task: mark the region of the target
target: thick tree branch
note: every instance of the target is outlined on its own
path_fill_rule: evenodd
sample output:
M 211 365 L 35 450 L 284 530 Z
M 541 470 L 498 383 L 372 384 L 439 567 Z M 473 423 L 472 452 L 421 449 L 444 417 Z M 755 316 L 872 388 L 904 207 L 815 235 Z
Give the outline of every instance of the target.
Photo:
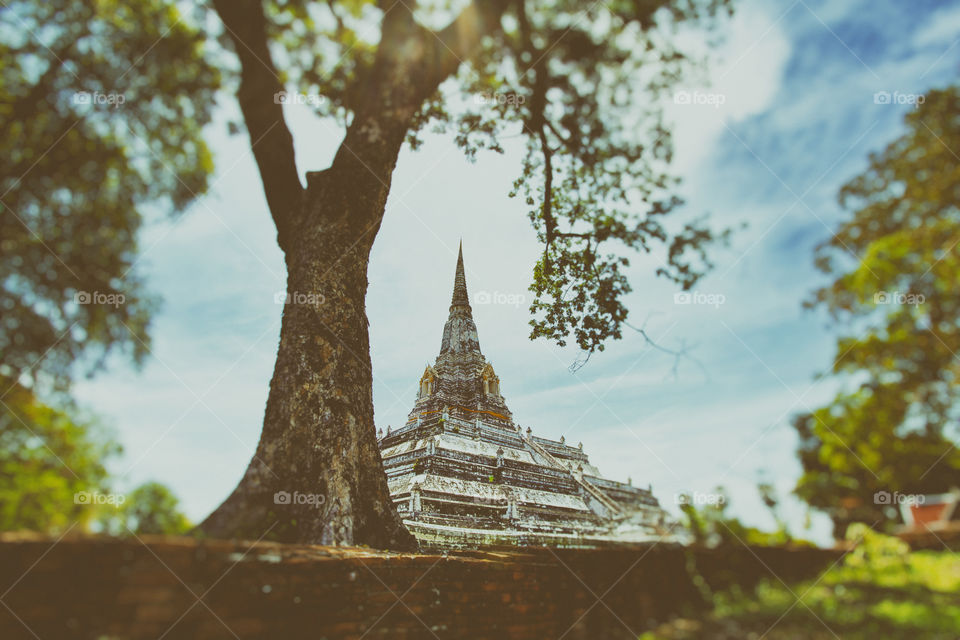
M 528 118 L 524 126 L 531 136 L 536 136 L 540 144 L 544 165 L 543 201 L 541 207 L 545 233 L 544 246 L 544 273 L 549 274 L 551 269 L 550 250 L 557 235 L 557 224 L 553 211 L 553 164 L 552 159 L 555 151 L 550 146 L 546 131 L 548 126 L 552 128 L 546 116 L 548 77 L 546 53 L 540 51 L 533 41 L 532 30 L 526 11 L 524 0 L 517 0 L 517 12 L 520 30 L 522 50 L 535 60 L 533 67 L 527 71 L 535 74 L 533 83 Z
M 241 64 L 241 81 L 238 93 L 238 99 L 251 140 L 252 149 L 263 183 L 268 206 L 277 228 L 279 245 L 286 252 L 296 234 L 295 222 L 303 189 L 297 173 L 292 136 L 284 120 L 282 105 L 274 97 L 284 89 L 274 67 L 267 42 L 266 27 L 261 0 L 214 0 L 214 6 L 232 40 Z
M 539 138 L 544 159 L 544 198 L 541 211 L 544 219 L 545 229 L 545 251 L 548 251 L 552 245 L 556 234 L 556 221 L 553 215 L 552 208 L 553 200 L 552 196 L 553 170 L 552 160 L 553 152 L 548 143 L 541 121 L 540 128 L 537 132 Z
M 360 81 L 352 109 L 354 116 L 328 174 L 311 174 L 308 179 L 310 189 L 319 188 L 323 180 L 337 182 L 340 175 L 349 175 L 354 182 L 361 181 L 361 190 L 382 203 L 365 209 L 373 216 L 381 215 L 398 154 L 415 115 L 427 99 L 436 92 L 442 82 L 456 73 L 460 65 L 476 56 L 484 37 L 500 31 L 500 19 L 510 0 L 479 0 L 466 7 L 444 30 L 434 32 L 417 23 L 409 6 L 395 7 L 384 14 L 380 40 L 373 65 Z M 338 205 L 328 208 L 324 215 L 339 216 L 347 208 Z M 369 229 L 376 219 L 353 220 L 359 229 Z

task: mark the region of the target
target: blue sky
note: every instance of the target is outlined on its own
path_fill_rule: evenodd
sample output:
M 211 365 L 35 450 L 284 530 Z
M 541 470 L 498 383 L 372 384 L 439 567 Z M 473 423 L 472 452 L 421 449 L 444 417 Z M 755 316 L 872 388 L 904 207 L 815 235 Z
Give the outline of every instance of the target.
M 686 84 L 681 91 L 722 96 L 723 105 L 669 103 L 677 144 L 675 171 L 683 178 L 684 217 L 709 213 L 712 225 L 738 227 L 730 246 L 714 252 L 715 270 L 694 289 L 701 299 L 722 296 L 723 304 L 675 304 L 673 287 L 653 275 L 662 256 L 635 256 L 631 268 L 630 316 L 667 348 L 687 344 L 703 369 L 686 360 L 672 376 L 673 360 L 629 332 L 573 375 L 567 368 L 578 354 L 541 341 L 529 342 L 526 304 L 473 304 L 482 349 L 500 375 L 502 390 L 518 422 L 538 434 L 578 442 L 608 477 L 651 486 L 671 511 L 677 491 L 711 492 L 719 483 L 731 493 L 732 511 L 753 525 L 773 526 L 754 489 L 760 476 L 776 483 L 795 532 L 804 532 L 804 506 L 787 496 L 800 473 L 790 416 L 828 401 L 840 382 L 813 378 L 831 365 L 835 332 L 822 313 L 801 310 L 801 302 L 824 278 L 813 268 L 812 251 L 844 215 L 835 202 L 838 187 L 865 167 L 866 157 L 902 132 L 902 117 L 910 104 L 876 104 L 876 92 L 915 94 L 953 82 L 960 63 L 960 4 L 929 2 L 741 2 L 722 46 L 709 52 L 711 82 Z M 105 373 L 76 385 L 76 397 L 112 425 L 126 452 L 115 468 L 127 488 L 150 478 L 165 482 L 178 493 L 190 518 L 200 521 L 238 482 L 257 444 L 278 338 L 281 309 L 273 296 L 284 289 L 284 268 L 246 135 L 228 136 L 225 121 L 238 113 L 233 100 L 225 96 L 210 137 L 218 161 L 214 189 L 179 218 L 152 223 L 142 236 L 139 268 L 164 302 L 154 324 L 153 356 L 139 372 L 118 361 Z M 467 163 L 449 138 L 431 137 L 419 152 L 402 152 L 370 266 L 369 306 L 377 426 L 401 425 L 412 405 L 420 372 L 437 354 L 451 290 L 458 240 L 463 241 L 469 292 L 525 296 L 538 248 L 521 203 L 507 196 L 523 150 L 508 143 L 506 155 L 481 155 L 475 164 Z M 289 112 L 301 173 L 327 166 L 343 132 L 294 107 Z M 830 525 L 817 515 L 805 534 L 825 542 Z M 696 50 L 699 33 L 682 36 Z

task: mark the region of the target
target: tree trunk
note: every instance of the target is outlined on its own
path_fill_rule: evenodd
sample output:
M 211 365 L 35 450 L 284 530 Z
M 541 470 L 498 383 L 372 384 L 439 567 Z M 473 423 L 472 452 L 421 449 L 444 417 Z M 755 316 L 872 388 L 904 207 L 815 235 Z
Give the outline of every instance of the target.
M 445 29 L 434 33 L 417 24 L 410 9 L 385 12 L 376 58 L 353 95 L 352 120 L 329 170 L 308 174 L 307 188 L 301 188 L 294 161 L 292 139 L 283 119 L 282 107 L 269 99 L 282 88 L 273 70 L 260 0 L 215 0 L 215 5 L 236 44 L 243 75 L 238 95 L 287 265 L 288 280 L 278 356 L 268 398 L 263 432 L 256 452 L 242 480 L 225 502 L 200 525 L 201 531 L 215 537 L 236 537 L 325 544 L 365 544 L 375 548 L 414 549 L 415 540 L 402 524 L 391 501 L 375 435 L 372 396 L 372 377 L 365 301 L 369 255 L 383 215 L 393 170 L 406 134 L 423 102 L 479 48 L 482 37 L 498 29 L 507 0 L 473 2 Z
M 372 374 L 365 300 L 369 254 L 382 217 L 388 186 L 370 190 L 370 174 L 347 176 L 334 169 L 310 175 L 310 184 L 304 194 L 303 219 L 313 220 L 287 250 L 288 277 L 278 356 L 268 398 L 262 435 L 256 452 L 241 482 L 229 497 L 200 527 L 208 536 L 259 538 L 269 530 L 266 539 L 323 544 L 363 544 L 382 549 L 415 549 L 415 541 L 400 520 L 390 498 L 375 433 L 372 394 Z

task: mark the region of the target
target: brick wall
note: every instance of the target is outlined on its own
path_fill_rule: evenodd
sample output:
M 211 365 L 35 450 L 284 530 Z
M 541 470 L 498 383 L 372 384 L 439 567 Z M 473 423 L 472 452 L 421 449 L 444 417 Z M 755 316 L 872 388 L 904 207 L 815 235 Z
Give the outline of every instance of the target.
M 2 534 L 0 542 L 0 624 L 0 638 L 11 640 L 22 638 L 280 638 L 346 638 L 435 639 L 461 638 L 602 640 L 635 637 L 645 629 L 686 607 L 705 606 L 686 569 L 691 559 L 700 566 L 707 583 L 717 587 L 736 582 L 747 589 L 773 572 L 788 581 L 814 575 L 837 559 L 836 552 L 806 549 L 691 551 L 664 545 L 628 550 L 533 550 L 523 553 L 466 553 L 453 556 L 398 554 L 328 547 L 149 537 L 122 540 L 87 536 L 55 539 L 19 534 Z

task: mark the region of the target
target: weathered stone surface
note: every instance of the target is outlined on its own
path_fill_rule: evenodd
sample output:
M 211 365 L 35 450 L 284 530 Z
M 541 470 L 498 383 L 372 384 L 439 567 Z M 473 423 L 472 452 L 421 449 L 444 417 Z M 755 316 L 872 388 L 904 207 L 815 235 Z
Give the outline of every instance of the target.
M 468 294 L 461 247 L 456 267 L 452 298 L 437 360 L 425 368 L 416 400 L 405 425 L 380 437 L 379 442 L 391 495 L 405 523 L 424 549 L 525 547 L 530 546 L 593 547 L 625 541 L 677 540 L 678 533 L 650 490 L 606 479 L 578 446 L 535 436 L 515 423 L 502 395 L 498 377 L 481 351 Z

